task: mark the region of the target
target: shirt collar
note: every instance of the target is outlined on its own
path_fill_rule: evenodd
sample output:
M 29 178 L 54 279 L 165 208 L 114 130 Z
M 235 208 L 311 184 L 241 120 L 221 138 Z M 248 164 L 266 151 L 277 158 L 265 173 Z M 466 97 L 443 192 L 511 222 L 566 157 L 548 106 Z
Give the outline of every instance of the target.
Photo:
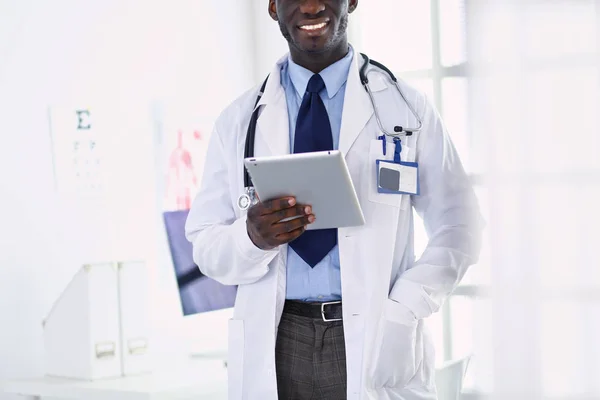
M 328 98 L 330 99 L 334 97 L 346 82 L 352 61 L 354 52 L 350 45 L 348 54 L 343 58 L 325 69 L 319 73 L 325 84 Z M 304 96 L 309 81 L 313 75 L 313 72 L 293 62 L 290 55 L 288 58 L 288 74 L 293 85 L 300 98 Z

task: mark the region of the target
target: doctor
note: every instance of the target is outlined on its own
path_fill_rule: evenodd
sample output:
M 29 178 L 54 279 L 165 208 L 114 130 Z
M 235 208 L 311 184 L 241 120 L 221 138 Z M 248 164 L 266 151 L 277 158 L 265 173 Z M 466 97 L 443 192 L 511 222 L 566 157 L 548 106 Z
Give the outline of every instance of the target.
M 244 191 L 243 164 L 245 139 L 260 87 L 248 91 L 224 111 L 216 123 L 208 150 L 202 187 L 193 204 L 186 226 L 187 238 L 193 243 L 194 259 L 204 274 L 226 285 L 239 285 L 233 317 L 229 322 L 229 399 L 395 399 L 402 400 L 435 399 L 434 370 L 434 347 L 423 321 L 439 308 L 478 257 L 481 225 L 477 202 L 462 165 L 438 114 L 422 94 L 401 82 L 405 102 L 381 69 L 368 65 L 369 81 L 383 125 L 392 130 L 394 125 L 415 126 L 420 118 L 423 128 L 411 136 L 402 137 L 402 161 L 418 162 L 420 195 L 380 193 L 377 189 L 376 160 L 394 160 L 394 144 L 390 137 L 384 155 L 382 135 L 368 95 L 358 76 L 363 57 L 347 43 L 348 16 L 358 7 L 358 0 L 269 0 L 269 11 L 289 44 L 290 52 L 273 67 L 260 101 L 254 149 L 256 157 L 338 148 L 345 156 L 366 220 L 365 226 L 305 232 L 305 227 L 317 218 L 309 205 L 295 203 L 295 198 L 265 199 L 244 212 L 237 207 L 238 196 Z M 430 240 L 424 254 L 416 261 L 413 248 L 413 206 L 423 219 Z M 278 222 L 288 216 L 302 216 L 292 222 Z M 406 101 L 414 107 L 418 120 L 411 112 Z

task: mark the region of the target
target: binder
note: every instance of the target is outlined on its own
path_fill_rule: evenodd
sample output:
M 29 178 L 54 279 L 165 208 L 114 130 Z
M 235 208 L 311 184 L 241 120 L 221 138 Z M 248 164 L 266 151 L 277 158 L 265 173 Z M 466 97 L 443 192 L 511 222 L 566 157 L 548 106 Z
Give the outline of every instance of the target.
M 148 299 L 148 276 L 146 265 L 143 261 L 119 262 L 119 304 L 120 326 L 121 356 L 121 365 L 123 376 L 136 375 L 150 372 L 152 363 L 150 357 Z
M 43 323 L 44 334 L 46 373 L 50 376 L 89 380 L 118 377 L 122 375 L 121 358 L 118 277 L 116 263 L 104 263 L 103 264 L 85 265 L 79 270 L 55 303 Z

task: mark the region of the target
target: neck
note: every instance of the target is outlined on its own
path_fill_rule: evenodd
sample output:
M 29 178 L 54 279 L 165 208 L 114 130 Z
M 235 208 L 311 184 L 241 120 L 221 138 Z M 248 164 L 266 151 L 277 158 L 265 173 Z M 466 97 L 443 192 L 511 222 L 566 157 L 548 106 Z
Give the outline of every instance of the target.
M 348 53 L 349 49 L 347 40 L 345 39 L 337 46 L 323 53 L 316 53 L 304 52 L 290 46 L 290 56 L 295 63 L 307 69 L 316 74 L 345 57 Z

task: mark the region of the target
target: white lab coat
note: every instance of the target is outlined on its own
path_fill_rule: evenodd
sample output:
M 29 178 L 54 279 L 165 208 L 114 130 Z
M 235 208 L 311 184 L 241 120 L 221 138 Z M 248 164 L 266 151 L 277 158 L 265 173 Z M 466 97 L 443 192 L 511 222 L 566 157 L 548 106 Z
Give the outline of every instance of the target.
M 439 309 L 443 301 L 478 257 L 481 225 L 476 199 L 456 152 L 438 115 L 423 95 L 402 83 L 405 94 L 423 120 L 422 132 L 403 140 L 402 160 L 419 162 L 421 196 L 379 194 L 376 189 L 375 160 L 379 158 L 393 159 L 393 146 L 388 144 L 387 156 L 383 157 L 381 141 L 375 140 L 380 134 L 369 98 L 359 79 L 360 55 L 356 51 L 346 88 L 339 148 L 345 156 L 366 220 L 365 226 L 338 229 L 347 365 L 348 399 L 393 399 L 402 400 L 435 399 L 434 370 L 434 346 L 423 320 Z M 246 233 L 246 213 L 237 209 L 237 199 L 243 191 L 243 159 L 246 134 L 259 87 L 245 94 L 225 110 L 217 121 L 208 150 L 202 186 L 193 204 L 186 226 L 187 237 L 193 243 L 194 259 L 204 274 L 226 285 L 239 285 L 233 317 L 229 322 L 229 399 L 277 400 L 275 349 L 277 330 L 285 300 L 287 245 L 267 252 L 256 248 Z M 280 83 L 280 68 L 285 56 L 275 65 L 259 104 L 262 108 L 256 132 L 255 156 L 288 154 L 290 149 L 287 106 L 284 90 Z M 414 127 L 417 123 L 405 103 L 383 74 L 371 66 L 370 81 L 384 125 L 391 131 L 396 124 Z M 413 248 L 413 206 L 423 218 L 429 237 L 427 249 L 419 260 L 415 260 Z

